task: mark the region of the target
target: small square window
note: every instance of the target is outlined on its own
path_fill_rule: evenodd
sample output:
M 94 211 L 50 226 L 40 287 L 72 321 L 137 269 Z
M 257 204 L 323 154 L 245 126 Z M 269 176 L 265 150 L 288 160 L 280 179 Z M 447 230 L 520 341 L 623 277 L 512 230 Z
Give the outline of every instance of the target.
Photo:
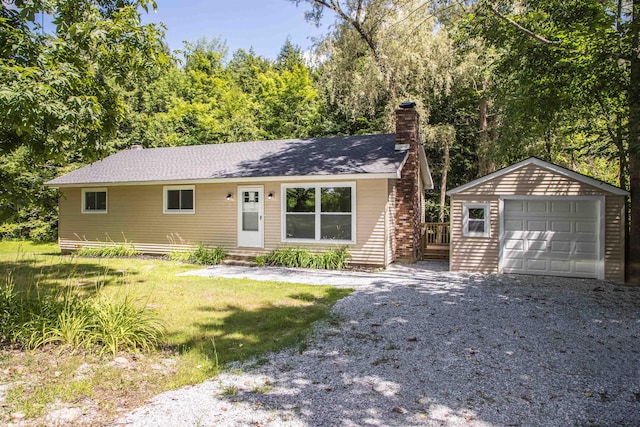
M 465 204 L 463 207 L 463 236 L 470 237 L 490 237 L 489 204 Z
M 164 187 L 164 213 L 195 213 L 195 191 L 194 186 L 186 186 L 182 187 Z
M 82 189 L 82 213 L 107 213 L 107 188 L 97 188 L 95 189 Z

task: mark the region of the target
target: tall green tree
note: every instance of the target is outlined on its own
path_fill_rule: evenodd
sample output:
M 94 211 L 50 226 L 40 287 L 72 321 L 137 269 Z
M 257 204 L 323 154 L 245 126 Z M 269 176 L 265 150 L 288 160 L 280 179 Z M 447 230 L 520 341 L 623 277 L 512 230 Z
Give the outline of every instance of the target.
M 319 100 L 318 93 L 311 71 L 305 62 L 300 48 L 287 39 L 284 44 L 272 68 L 261 73 L 257 78 L 260 82 L 259 101 L 261 106 L 259 116 L 263 127 L 269 139 L 276 138 L 300 138 L 317 136 L 320 119 L 319 112 Z
M 140 141 L 147 146 L 165 146 L 222 143 L 252 140 L 316 136 L 321 118 L 318 112 L 319 101 L 311 70 L 305 64 L 300 49 L 287 40 L 277 60 L 271 61 L 258 56 L 252 51 L 238 50 L 227 61 L 227 49 L 224 43 L 214 39 L 185 44 L 183 68 L 171 67 L 152 84 L 136 89 L 142 96 L 135 108 L 137 113 L 134 126 L 128 131 L 132 139 Z
M 122 92 L 125 82 L 138 80 L 149 63 L 160 61 L 164 53 L 161 30 L 153 25 L 141 25 L 137 7 L 149 7 L 150 1 L 33 0 L 14 0 L 12 7 L 0 2 L 0 177 L 0 219 L 8 228 L 9 234 L 23 234 L 17 223 L 28 224 L 26 233 L 36 229 L 39 236 L 55 219 L 55 192 L 42 186 L 42 182 L 53 177 L 62 165 L 93 160 L 109 150 L 109 144 L 125 114 L 126 106 Z M 38 24 L 37 16 L 50 18 L 54 29 L 48 32 Z
M 95 158 L 114 134 L 125 110 L 121 89 L 124 82 L 137 79 L 148 63 L 153 63 L 162 55 L 160 30 L 155 25 L 141 25 L 137 6 L 147 6 L 148 1 L 141 1 L 119 7 L 111 6 L 107 17 L 104 12 L 108 2 L 53 0 L 49 1 L 15 1 L 15 8 L 9 8 L 3 4 L 0 10 L 0 24 L 3 36 L 0 69 L 0 134 L 4 148 L 26 145 L 43 154 L 50 155 L 78 149 L 89 158 Z M 34 22 L 35 14 L 43 14 L 51 17 L 55 30 L 48 34 Z

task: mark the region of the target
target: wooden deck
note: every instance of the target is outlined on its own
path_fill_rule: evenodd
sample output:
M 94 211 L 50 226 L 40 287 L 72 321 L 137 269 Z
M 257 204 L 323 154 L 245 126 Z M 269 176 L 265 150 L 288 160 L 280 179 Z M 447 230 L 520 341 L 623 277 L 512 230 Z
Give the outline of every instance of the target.
M 440 261 L 449 260 L 450 236 L 450 223 L 426 223 L 423 225 L 422 236 L 422 246 L 423 260 Z

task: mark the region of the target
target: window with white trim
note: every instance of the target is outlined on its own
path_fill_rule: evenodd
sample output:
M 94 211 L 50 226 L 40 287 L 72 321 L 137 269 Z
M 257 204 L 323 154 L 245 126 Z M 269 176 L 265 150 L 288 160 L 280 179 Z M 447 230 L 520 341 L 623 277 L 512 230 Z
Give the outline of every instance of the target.
M 471 203 L 463 205 L 463 236 L 470 237 L 490 237 L 490 224 L 489 219 L 490 205 L 485 203 Z
M 294 185 L 283 185 L 283 241 L 349 242 L 355 242 L 355 183 L 350 183 Z
M 191 185 L 192 186 L 164 186 L 164 213 L 192 214 L 195 213 L 195 186 Z
M 88 188 L 86 189 L 82 189 L 82 213 L 107 213 L 107 188 Z

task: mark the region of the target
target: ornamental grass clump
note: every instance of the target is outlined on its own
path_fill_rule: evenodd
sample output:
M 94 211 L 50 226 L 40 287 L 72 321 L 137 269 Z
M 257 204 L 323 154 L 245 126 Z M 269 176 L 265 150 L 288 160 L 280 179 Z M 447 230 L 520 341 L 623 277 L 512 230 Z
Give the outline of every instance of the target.
M 226 249 L 222 247 L 208 248 L 202 244 L 199 244 L 197 248 L 190 252 L 172 252 L 168 254 L 168 260 L 183 262 L 201 265 L 216 265 L 222 263 L 227 256 L 228 253 Z
M 127 244 L 123 244 L 121 245 L 114 245 L 95 247 L 90 247 L 82 248 L 76 252 L 78 256 L 95 257 L 131 257 L 139 255 L 140 253 L 133 245 Z
M 33 350 L 49 345 L 79 349 L 95 350 L 98 354 L 108 352 L 114 354 L 120 351 L 150 350 L 159 347 L 165 332 L 164 327 L 152 311 L 145 307 L 140 307 L 127 296 L 119 300 L 108 299 L 100 294 L 96 297 L 83 298 L 78 288 L 68 285 L 53 290 L 35 285 L 29 287 L 23 292 L 17 292 L 10 272 L 9 271 L 0 287 L 0 339 L 4 342 Z
M 108 352 L 115 355 L 122 350 L 141 350 L 148 351 L 158 347 L 164 334 L 164 326 L 149 309 L 137 307 L 131 299 L 126 296 L 118 301 L 101 297 L 94 302 L 91 308 L 92 321 L 91 336 L 91 343 L 99 348 L 101 353 Z
M 322 253 L 314 254 L 303 248 L 292 248 L 288 247 L 275 250 L 266 255 L 256 257 L 256 262 L 259 266 L 268 265 L 295 268 L 330 269 L 342 269 L 347 266 L 350 255 L 348 251 L 348 247 L 345 246 L 338 249 L 333 249 Z

